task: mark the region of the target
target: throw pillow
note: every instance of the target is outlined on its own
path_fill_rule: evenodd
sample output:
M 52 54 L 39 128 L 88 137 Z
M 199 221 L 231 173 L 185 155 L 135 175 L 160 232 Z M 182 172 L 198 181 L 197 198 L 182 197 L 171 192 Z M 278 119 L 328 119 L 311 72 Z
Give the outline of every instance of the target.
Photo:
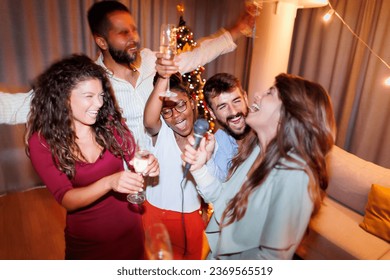
M 366 206 L 366 210 L 363 222 L 359 224 L 363 229 L 375 235 L 380 238 L 390 242 L 390 188 L 381 186 L 374 183 L 371 188 L 370 192 L 368 196 L 368 201 Z

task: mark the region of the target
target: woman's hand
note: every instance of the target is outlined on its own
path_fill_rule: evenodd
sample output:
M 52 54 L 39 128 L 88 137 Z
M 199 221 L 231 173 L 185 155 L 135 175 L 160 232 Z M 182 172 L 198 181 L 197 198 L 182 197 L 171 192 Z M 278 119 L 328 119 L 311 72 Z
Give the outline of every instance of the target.
M 214 149 L 215 144 L 215 140 L 214 135 L 210 134 L 206 134 L 206 136 L 201 141 L 199 146 L 196 151 L 193 147 L 195 140 L 193 136 L 188 136 L 188 144 L 185 145 L 184 151 L 181 157 L 185 164 L 187 163 L 191 164 L 190 171 L 199 170 L 210 158 Z
M 143 176 L 155 177 L 159 175 L 159 164 L 157 158 L 151 153 L 150 152 L 148 159 L 148 164 L 146 168 L 142 173 Z M 130 165 L 134 166 L 134 159 L 133 159 L 129 161 Z
M 116 192 L 123 193 L 137 193 L 143 190 L 144 184 L 144 179 L 142 175 L 131 171 L 122 171 L 114 174 L 110 176 L 110 185 L 112 189 Z

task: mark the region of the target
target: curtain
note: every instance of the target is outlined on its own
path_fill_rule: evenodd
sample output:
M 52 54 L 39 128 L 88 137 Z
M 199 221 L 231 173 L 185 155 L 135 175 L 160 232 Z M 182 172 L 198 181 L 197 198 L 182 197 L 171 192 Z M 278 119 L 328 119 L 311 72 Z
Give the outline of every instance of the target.
M 84 53 L 91 55 L 95 50 L 93 42 L 88 30 L 87 21 L 85 14 L 92 1 L 81 1 L 41 0 L 3 0 L 0 9 L 0 16 L 2 23 L 0 26 L 1 45 L 0 50 L 0 83 L 7 85 L 20 86 L 29 86 L 32 80 L 50 64 L 65 55 L 72 53 Z
M 0 7 L 0 16 L 2 23 L 0 27 L 0 85 L 9 88 L 28 88 L 32 80 L 37 76 L 54 61 L 72 53 L 83 53 L 95 59 L 97 55 L 97 50 L 87 23 L 87 11 L 96 0 L 2 0 Z M 193 31 L 196 40 L 213 33 L 222 27 L 231 27 L 244 10 L 244 1 L 230 0 L 121 0 L 130 9 L 138 26 L 141 39 L 141 46 L 154 50 L 158 50 L 160 24 L 165 23 L 179 24 L 179 15 L 176 6 L 181 3 L 185 5 L 184 18 L 189 28 Z M 249 39 L 243 38 L 238 41 L 238 49 L 233 53 L 224 55 L 205 67 L 204 79 L 218 72 L 229 72 L 244 80 L 246 71 L 245 54 Z
M 390 69 L 359 40 L 353 34 L 335 15 L 326 25 L 321 17 L 328 11 L 329 7 L 324 8 L 299 10 L 297 15 L 293 38 L 288 71 L 320 83 L 327 89 L 331 96 L 334 107 L 338 128 L 337 145 L 365 159 L 390 168 L 390 146 L 386 145 L 390 142 L 390 87 L 384 85 L 385 78 L 390 76 Z M 381 58 L 389 64 L 390 58 L 390 0 L 331 0 L 330 3 L 357 36 L 362 40 Z

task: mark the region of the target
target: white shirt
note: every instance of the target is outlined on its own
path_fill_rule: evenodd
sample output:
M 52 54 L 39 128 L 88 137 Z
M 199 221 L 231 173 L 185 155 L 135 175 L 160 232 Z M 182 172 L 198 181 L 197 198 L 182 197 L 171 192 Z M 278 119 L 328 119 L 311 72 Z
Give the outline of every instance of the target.
M 109 77 L 112 85 L 119 105 L 123 111 L 123 117 L 126 118 L 126 123 L 137 140 L 141 135 L 146 133 L 143 126 L 143 115 L 146 102 L 153 89 L 153 79 L 156 72 L 155 67 L 156 58 L 155 53 L 151 49 L 143 48 L 140 53 L 142 59 L 140 68 L 138 69 L 139 75 L 135 88 L 130 83 L 115 76 L 115 74 Z M 228 31 L 223 30 L 213 35 L 200 40 L 197 47 L 190 52 L 180 53 L 179 69 L 182 74 L 189 72 L 198 67 L 206 64 L 221 55 L 232 51 L 237 47 Z M 26 122 L 31 100 L 31 90 L 29 93 L 15 94 L 0 94 L 0 123 L 16 124 Z M 102 55 L 101 54 L 95 63 L 105 68 Z
M 151 148 L 151 151 L 156 157 L 160 163 L 160 173 L 158 177 L 154 178 L 149 178 L 151 181 L 146 189 L 147 200 L 153 205 L 161 209 L 187 213 L 195 211 L 200 208 L 200 198 L 195 187 L 195 183 L 192 176 L 189 172 L 186 179 L 183 182 L 183 170 L 184 170 L 181 158 L 181 151 L 176 142 L 172 129 L 168 127 L 163 120 L 157 139 L 155 146 Z M 184 196 L 183 207 L 184 207 L 182 212 L 182 186 Z
M 31 89 L 28 93 L 11 93 L 13 94 L 8 93 L 0 92 L 0 123 L 15 124 L 26 123 L 28 114 L 30 108 L 31 96 L 33 92 Z

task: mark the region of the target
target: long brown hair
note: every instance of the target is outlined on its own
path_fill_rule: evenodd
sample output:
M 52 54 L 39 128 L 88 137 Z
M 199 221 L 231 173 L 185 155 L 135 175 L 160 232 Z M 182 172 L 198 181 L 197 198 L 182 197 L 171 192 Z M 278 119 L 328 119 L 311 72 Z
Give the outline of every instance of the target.
M 130 132 L 124 123 L 109 80 L 104 69 L 95 63 L 85 55 L 72 55 L 53 64 L 35 80 L 33 87 L 34 90 L 31 102 L 31 107 L 27 123 L 27 127 L 25 139 L 27 153 L 29 156 L 29 149 L 28 140 L 34 133 L 38 133 L 47 143 L 51 152 L 53 160 L 58 168 L 63 172 L 71 179 L 75 176 L 75 162 L 79 160 L 79 156 L 83 157 L 79 147 L 76 142 L 77 137 L 73 128 L 72 115 L 72 111 L 70 105 L 70 95 L 72 90 L 81 82 L 90 79 L 97 79 L 101 81 L 104 94 L 103 101 L 103 105 L 100 109 L 95 123 L 91 126 L 95 134 L 95 138 L 98 144 L 111 152 L 118 157 L 122 157 L 124 153 L 129 156 L 134 155 L 135 144 Z M 118 135 L 121 140 L 118 142 L 114 134 Z
M 276 77 L 275 84 L 282 104 L 279 123 L 276 136 L 272 139 L 266 147 L 261 147 L 261 151 L 248 174 L 247 180 L 243 184 L 239 192 L 229 202 L 221 218 L 227 220 L 223 227 L 243 218 L 246 212 L 249 196 L 260 187 L 274 168 L 291 168 L 282 164 L 281 159 L 297 163 L 301 170 L 305 171 L 309 177 L 309 192 L 314 204 L 314 213 L 316 213 L 321 205 L 322 197 L 328 185 L 328 175 L 326 165 L 326 156 L 334 144 L 335 130 L 335 123 L 331 101 L 329 96 L 325 89 L 317 83 L 306 80 L 300 77 L 286 74 L 281 74 Z M 243 141 L 236 156 L 233 160 L 230 177 L 237 168 L 250 154 L 258 143 L 255 133 L 251 132 Z M 292 157 L 290 152 L 301 158 L 303 163 Z

